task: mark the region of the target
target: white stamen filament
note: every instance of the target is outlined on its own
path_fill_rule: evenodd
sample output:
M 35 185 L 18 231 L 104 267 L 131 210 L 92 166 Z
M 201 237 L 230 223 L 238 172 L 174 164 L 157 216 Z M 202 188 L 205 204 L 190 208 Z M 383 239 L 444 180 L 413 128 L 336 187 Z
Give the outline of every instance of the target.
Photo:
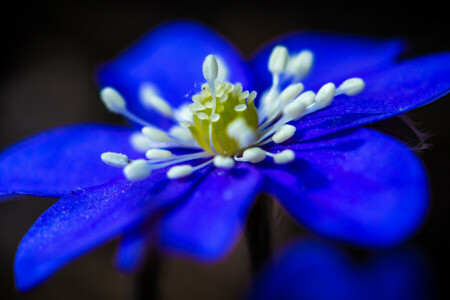
M 143 83 L 140 88 L 140 97 L 142 102 L 144 106 L 152 108 L 156 110 L 165 116 L 173 119 L 172 108 L 169 103 L 162 98 L 158 95 L 155 89 L 152 85 L 148 83 Z

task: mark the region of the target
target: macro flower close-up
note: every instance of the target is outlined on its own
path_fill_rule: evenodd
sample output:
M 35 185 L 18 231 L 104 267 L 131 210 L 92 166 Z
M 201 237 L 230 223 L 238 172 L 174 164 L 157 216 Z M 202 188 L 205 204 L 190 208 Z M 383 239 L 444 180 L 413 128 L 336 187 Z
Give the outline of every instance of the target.
M 245 56 L 224 36 L 200 22 L 184 20 L 166 22 L 151 29 L 115 57 L 97 65 L 93 79 L 98 87 L 98 99 L 109 112 L 124 118 L 123 125 L 92 121 L 56 127 L 35 134 L 7 147 L 0 152 L 0 201 L 2 206 L 21 195 L 60 198 L 41 214 L 19 242 L 14 260 L 14 278 L 16 287 L 21 293 L 34 290 L 61 269 L 78 258 L 111 241 L 118 240 L 115 265 L 123 273 L 134 273 L 142 269 L 151 253 L 188 259 L 196 263 L 216 264 L 230 256 L 242 238 L 250 221 L 249 217 L 264 197 L 271 199 L 299 226 L 312 235 L 345 246 L 376 251 L 401 245 L 421 229 L 430 208 L 430 185 L 425 165 L 411 147 L 393 135 L 377 130 L 376 124 L 428 104 L 446 95 L 450 89 L 450 52 L 443 52 L 404 58 L 405 42 L 399 39 L 301 31 L 287 33 L 266 42 L 250 56 Z M 295 277 L 307 276 L 303 265 L 324 260 L 319 269 L 339 277 L 341 269 L 334 269 L 334 256 L 316 244 L 301 246 L 297 260 L 284 266 L 302 265 Z M 263 292 L 253 289 L 255 299 L 277 299 L 275 285 L 256 281 Z M 326 285 L 328 276 L 310 278 L 316 292 Z M 303 299 L 310 292 L 306 289 L 295 295 L 291 299 Z M 333 289 L 350 288 L 337 281 Z M 255 225 L 265 227 L 263 218 Z M 290 289 L 301 290 L 293 283 Z M 316 299 L 327 299 L 326 293 Z

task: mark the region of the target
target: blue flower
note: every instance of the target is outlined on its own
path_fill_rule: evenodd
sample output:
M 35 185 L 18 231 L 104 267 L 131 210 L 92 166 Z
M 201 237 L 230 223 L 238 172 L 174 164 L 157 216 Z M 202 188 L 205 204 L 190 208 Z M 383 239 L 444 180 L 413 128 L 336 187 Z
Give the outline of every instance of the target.
M 132 127 L 92 124 L 75 125 L 47 131 L 20 142 L 3 151 L 0 156 L 0 195 L 27 194 L 62 198 L 39 217 L 19 245 L 14 266 L 17 287 L 23 291 L 33 288 L 73 259 L 114 238 L 122 238 L 116 261 L 122 270 L 134 270 L 140 263 L 148 246 L 206 261 L 215 261 L 230 251 L 239 238 L 247 215 L 258 193 L 273 194 L 295 220 L 319 235 L 367 247 L 384 247 L 400 242 L 412 234 L 422 223 L 428 207 L 428 187 L 426 173 L 420 159 L 400 142 L 384 134 L 360 126 L 400 114 L 435 100 L 448 92 L 450 84 L 450 54 L 436 54 L 399 62 L 395 59 L 403 49 L 400 41 L 308 33 L 299 33 L 285 36 L 269 43 L 246 63 L 228 42 L 204 26 L 188 22 L 173 22 L 155 29 L 113 61 L 103 66 L 99 72 L 102 99 L 111 111 L 123 115 L 136 125 Z
M 394 249 L 373 255 L 363 261 L 355 262 L 343 252 L 329 244 L 313 240 L 296 240 L 275 257 L 274 261 L 261 272 L 253 282 L 248 299 L 257 300 L 284 299 L 282 300 L 309 299 L 317 300 L 328 299 L 357 300 L 362 299 L 379 300 L 383 299 L 418 300 L 433 299 L 433 285 L 430 277 L 431 271 L 426 260 L 417 249 L 405 248 Z

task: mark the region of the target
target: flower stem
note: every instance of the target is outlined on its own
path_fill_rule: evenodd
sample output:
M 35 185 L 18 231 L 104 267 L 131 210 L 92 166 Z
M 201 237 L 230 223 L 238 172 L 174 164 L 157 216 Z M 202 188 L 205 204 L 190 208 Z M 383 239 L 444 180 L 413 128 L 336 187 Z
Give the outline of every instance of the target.
M 246 236 L 248 245 L 250 260 L 250 266 L 252 275 L 256 275 L 263 266 L 270 260 L 272 252 L 270 225 L 271 225 L 272 199 L 267 195 L 260 195 L 257 199 L 249 214 L 247 221 L 247 225 Z
M 159 279 L 160 263 L 160 258 L 153 250 L 148 256 L 145 263 L 140 271 L 136 277 L 136 291 L 135 300 L 154 300 L 160 298 L 159 291 Z

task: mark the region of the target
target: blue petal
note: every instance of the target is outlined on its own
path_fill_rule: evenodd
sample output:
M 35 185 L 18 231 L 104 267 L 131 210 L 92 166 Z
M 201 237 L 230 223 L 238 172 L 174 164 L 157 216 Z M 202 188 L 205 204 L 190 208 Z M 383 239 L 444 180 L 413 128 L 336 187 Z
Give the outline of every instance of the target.
M 186 195 L 204 175 L 205 170 L 200 170 L 188 178 L 176 181 L 167 179 L 165 170 L 158 170 L 149 179 L 135 183 L 122 179 L 104 185 L 93 187 L 78 191 L 58 201 L 42 215 L 38 219 L 25 236 L 18 247 L 14 268 L 16 277 L 16 284 L 19 290 L 24 291 L 31 289 L 45 280 L 60 268 L 81 255 L 115 237 L 139 225 L 155 214 L 159 214 L 174 205 Z
M 263 271 L 252 286 L 250 299 L 254 300 L 285 299 L 306 299 L 321 300 L 329 299 L 358 300 L 362 299 L 375 300 L 394 299 L 403 300 L 423 300 L 432 298 L 430 294 L 432 291 L 428 277 L 430 270 L 423 257 L 413 249 L 398 249 L 382 254 L 374 255 L 369 262 L 361 263 L 355 263 L 342 253 L 339 249 L 318 241 L 300 240 L 292 244 L 279 255 L 271 265 Z
M 231 82 L 239 81 L 246 87 L 250 88 L 250 78 L 246 66 L 241 57 L 231 44 L 212 30 L 198 23 L 183 21 L 170 22 L 151 31 L 113 61 L 103 67 L 100 71 L 98 77 L 101 86 L 112 86 L 125 96 L 130 110 L 136 114 L 163 127 L 169 125 L 168 121 L 152 111 L 143 107 L 139 99 L 139 92 L 141 84 L 148 82 L 155 84 L 163 97 L 175 107 L 192 100 L 185 95 L 196 93 L 205 81 L 202 72 L 202 64 L 207 55 L 214 54 L 220 57 L 227 65 Z
M 319 234 L 335 239 L 370 247 L 379 247 L 388 246 L 403 240 L 413 233 L 423 221 L 428 207 L 428 185 L 426 173 L 419 158 L 405 146 L 391 137 L 369 129 L 359 129 L 359 130 L 332 136 L 318 140 L 281 147 L 274 147 L 268 151 L 275 152 L 279 149 L 290 148 L 296 153 L 296 161 L 284 167 L 268 165 L 265 169 L 268 181 L 268 191 L 274 193 L 289 213 L 301 224 Z
M 35 135 L 16 144 L 0 153 L 0 196 L 14 194 L 28 194 L 44 196 L 60 197 L 78 189 L 90 186 L 102 184 L 110 180 L 123 177 L 122 170 L 108 166 L 101 161 L 100 157 L 101 153 L 109 151 L 125 153 L 131 157 L 138 155 L 130 146 L 129 138 L 132 130 L 124 127 L 96 124 L 83 124 L 54 129 Z
M 160 235 L 161 243 L 165 250 L 173 253 L 185 255 L 208 261 L 220 259 L 234 246 L 240 236 L 247 215 L 261 184 L 261 176 L 257 170 L 246 164 L 242 164 L 229 171 L 218 169 L 213 170 L 191 196 L 178 208 L 162 220 Z
M 330 81 L 344 80 L 350 77 L 359 76 L 363 73 L 379 69 L 391 63 L 393 59 L 399 55 L 403 49 L 402 43 L 398 40 L 386 40 L 364 37 L 340 35 L 335 35 L 320 33 L 308 33 L 307 32 L 287 35 L 270 42 L 253 58 L 252 62 L 255 78 L 261 91 L 267 89 L 272 84 L 272 79 L 267 67 L 268 58 L 274 46 L 279 45 L 283 45 L 287 47 L 292 55 L 304 49 L 310 50 L 314 52 L 314 64 L 310 74 L 302 81 L 305 85 L 307 89 L 314 89 L 320 87 L 320 85 Z
M 298 140 L 303 139 L 309 139 L 337 131 L 374 122 L 400 114 L 429 103 L 447 94 L 450 89 L 450 53 L 442 53 L 413 59 L 391 68 L 373 74 L 365 78 L 366 87 L 361 94 L 351 97 L 343 95 L 336 98 L 330 106 L 309 115 L 299 121 L 296 125 L 298 129 L 296 136 Z

